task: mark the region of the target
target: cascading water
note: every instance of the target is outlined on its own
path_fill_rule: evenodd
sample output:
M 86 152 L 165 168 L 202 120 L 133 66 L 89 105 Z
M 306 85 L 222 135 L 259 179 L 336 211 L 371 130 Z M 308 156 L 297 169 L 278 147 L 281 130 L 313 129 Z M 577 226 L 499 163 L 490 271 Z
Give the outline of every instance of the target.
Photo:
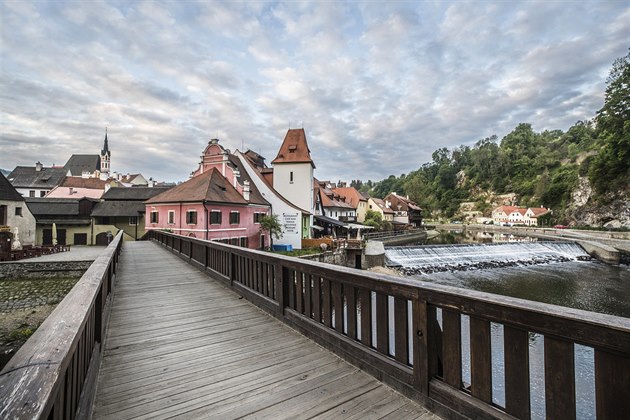
M 385 251 L 386 264 L 391 267 L 396 267 L 406 274 L 418 274 L 448 271 L 493 268 L 497 267 L 520 266 L 553 262 L 561 262 L 590 259 L 590 257 L 582 247 L 575 243 L 569 242 L 550 242 L 525 242 L 501 244 L 471 244 L 449 245 L 413 246 L 389 247 Z

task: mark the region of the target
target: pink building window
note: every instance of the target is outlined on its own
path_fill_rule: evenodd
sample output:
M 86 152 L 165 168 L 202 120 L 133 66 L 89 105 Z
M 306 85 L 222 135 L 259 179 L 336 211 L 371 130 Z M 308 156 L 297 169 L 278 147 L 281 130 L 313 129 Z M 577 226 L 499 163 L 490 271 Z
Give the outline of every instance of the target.
M 186 212 L 186 223 L 189 224 L 196 225 L 197 223 L 197 211 L 193 210 L 190 210 Z
M 210 214 L 210 224 L 215 225 L 220 225 L 222 222 L 222 216 L 221 211 L 217 210 L 212 210 Z
M 231 212 L 230 213 L 230 224 L 239 224 L 240 222 L 240 213 L 237 211 L 233 211 Z

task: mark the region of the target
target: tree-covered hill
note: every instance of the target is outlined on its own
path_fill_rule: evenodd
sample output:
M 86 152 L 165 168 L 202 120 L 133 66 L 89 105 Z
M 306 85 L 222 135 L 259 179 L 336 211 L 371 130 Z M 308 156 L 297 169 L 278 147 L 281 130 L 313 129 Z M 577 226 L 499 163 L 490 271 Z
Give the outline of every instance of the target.
M 477 210 L 489 215 L 498 195 L 514 193 L 520 206 L 543 206 L 553 208 L 555 222 L 577 224 L 602 223 L 616 218 L 614 212 L 628 213 L 628 198 L 630 194 L 630 54 L 614 61 L 608 80 L 604 105 L 592 121 L 579 121 L 565 132 L 559 130 L 535 132 L 530 124 L 522 123 L 500 140 L 495 136 L 479 140 L 473 147 L 463 146 L 454 149 L 440 148 L 433 153 L 431 162 L 425 164 L 415 171 L 399 177 L 393 176 L 378 182 L 367 181 L 360 187 L 375 196 L 382 197 L 393 191 L 407 195 L 423 207 L 427 217 L 458 217 L 462 202 L 475 202 Z M 613 207 L 600 218 L 585 219 L 576 206 L 596 210 L 608 206 Z M 630 223 L 630 213 L 619 217 Z M 576 194 L 585 202 L 576 203 Z

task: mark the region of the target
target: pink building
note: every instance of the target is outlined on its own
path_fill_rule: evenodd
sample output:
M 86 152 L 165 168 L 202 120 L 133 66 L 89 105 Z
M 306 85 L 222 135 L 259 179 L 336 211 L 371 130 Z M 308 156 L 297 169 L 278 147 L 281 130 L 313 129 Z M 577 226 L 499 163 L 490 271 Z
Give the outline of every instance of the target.
M 259 218 L 270 213 L 270 206 L 251 182 L 246 173 L 240 166 L 240 161 L 219 145 L 217 140 L 212 139 L 204 151 L 199 168 L 193 172 L 193 178 L 146 201 L 146 230 L 158 229 L 171 231 L 177 234 L 209 240 L 216 240 L 253 249 L 267 247 L 270 241 L 266 233 L 260 231 Z

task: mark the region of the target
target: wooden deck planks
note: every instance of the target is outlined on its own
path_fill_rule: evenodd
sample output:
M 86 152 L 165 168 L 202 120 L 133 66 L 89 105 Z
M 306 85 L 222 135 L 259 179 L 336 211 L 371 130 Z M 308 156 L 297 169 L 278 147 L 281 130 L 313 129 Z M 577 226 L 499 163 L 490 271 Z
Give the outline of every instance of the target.
M 407 418 L 438 419 L 425 409 L 335 356 L 268 315 L 182 260 L 152 242 L 127 242 L 124 247 L 113 300 L 112 309 L 93 411 L 94 419 L 161 418 L 353 418 L 379 418 L 401 413 Z

